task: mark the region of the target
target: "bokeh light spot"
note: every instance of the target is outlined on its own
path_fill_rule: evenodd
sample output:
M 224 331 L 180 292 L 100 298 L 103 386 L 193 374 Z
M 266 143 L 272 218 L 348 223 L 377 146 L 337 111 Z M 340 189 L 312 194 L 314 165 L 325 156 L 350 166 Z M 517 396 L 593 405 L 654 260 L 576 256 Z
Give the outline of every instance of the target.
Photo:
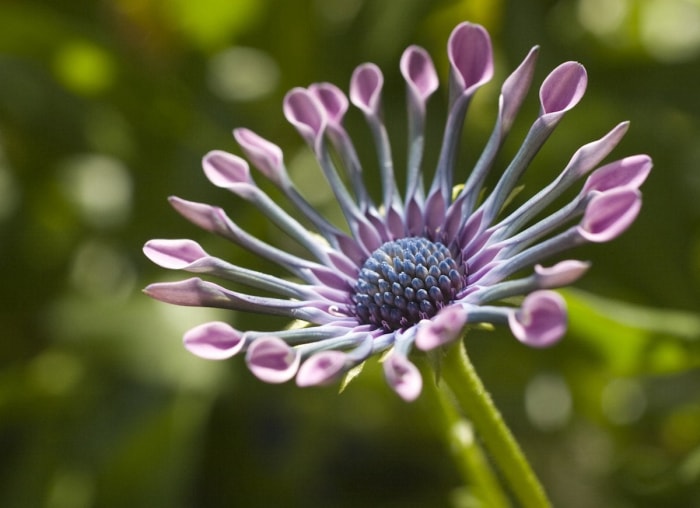
M 579 20 L 582 26 L 591 32 L 599 36 L 608 36 L 618 31 L 621 27 L 625 20 L 629 10 L 629 0 L 579 0 L 577 12 Z
M 97 227 L 105 227 L 123 223 L 128 216 L 131 208 L 132 188 L 132 181 L 129 171 L 122 162 L 114 158 L 100 154 L 87 154 L 72 158 L 64 164 L 62 176 L 65 191 L 69 198 L 77 208 L 86 222 Z
M 71 281 L 76 288 L 90 296 L 117 298 L 125 299 L 133 292 L 136 280 L 135 271 L 129 260 L 109 246 L 96 241 L 89 241 L 79 247 L 74 257 L 71 272 Z
M 48 498 L 44 506 L 47 508 L 87 508 L 94 505 L 95 487 L 93 478 L 87 472 L 74 469 L 65 469 L 59 471 L 55 474 L 48 493 Z
M 694 0 L 650 0 L 640 5 L 640 34 L 642 42 L 649 53 L 660 61 L 669 62 L 685 61 L 697 55 L 700 51 L 700 4 Z
M 98 46 L 88 41 L 74 41 L 60 47 L 54 58 L 54 71 L 58 80 L 70 91 L 83 95 L 91 95 L 99 93 L 110 87 L 113 82 L 115 73 L 114 64 L 109 53 Z
M 527 416 L 533 425 L 542 431 L 552 431 L 564 427 L 570 418 L 572 410 L 572 397 L 569 389 L 564 379 L 557 375 L 551 374 L 538 374 L 528 383 L 525 392 L 525 407 Z
M 252 101 L 263 97 L 274 91 L 279 79 L 279 70 L 276 62 L 265 52 L 253 48 L 235 47 L 224 50 L 210 59 L 208 67 L 208 81 L 211 91 L 223 100 L 238 101 Z
M 186 0 L 176 0 L 168 3 L 168 8 L 165 12 L 183 35 L 199 46 L 206 49 L 214 48 L 228 40 L 234 35 L 250 27 L 267 3 L 262 0 L 200 0 L 196 1 Z

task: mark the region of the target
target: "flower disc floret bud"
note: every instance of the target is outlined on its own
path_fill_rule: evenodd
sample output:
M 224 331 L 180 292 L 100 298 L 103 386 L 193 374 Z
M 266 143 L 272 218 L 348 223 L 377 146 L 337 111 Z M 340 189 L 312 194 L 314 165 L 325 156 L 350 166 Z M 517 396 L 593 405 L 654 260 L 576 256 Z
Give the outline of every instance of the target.
M 466 269 L 462 263 L 455 260 L 450 250 L 444 244 L 417 237 L 412 237 L 384 243 L 366 261 L 360 271 L 354 293 L 355 313 L 360 322 L 381 327 L 388 331 L 404 329 L 422 320 L 431 318 L 444 306 L 454 300 L 456 296 L 465 286 Z

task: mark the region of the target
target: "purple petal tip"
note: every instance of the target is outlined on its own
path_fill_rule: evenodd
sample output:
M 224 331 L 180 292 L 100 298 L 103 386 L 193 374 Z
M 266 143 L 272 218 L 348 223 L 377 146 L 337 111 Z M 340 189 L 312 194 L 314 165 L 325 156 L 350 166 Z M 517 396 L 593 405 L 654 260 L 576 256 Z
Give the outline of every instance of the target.
M 242 349 L 244 342 L 240 333 L 236 330 L 226 323 L 217 321 L 203 324 L 191 329 L 184 335 L 183 340 L 185 348 L 192 353 L 204 359 L 217 360 L 227 359 L 236 354 Z
M 448 42 L 448 57 L 455 77 L 462 93 L 470 93 L 477 87 L 489 81 L 493 75 L 493 59 L 491 41 L 488 32 L 480 25 L 465 22 L 458 25 L 452 32 Z
M 443 308 L 431 321 L 426 321 L 420 324 L 416 336 L 415 345 L 420 349 L 426 351 L 430 350 L 455 340 L 467 322 L 467 313 L 463 308 L 457 305 L 454 305 Z
M 347 354 L 339 351 L 323 351 L 312 356 L 302 364 L 296 377 L 296 384 L 301 387 L 326 385 L 337 379 L 344 371 L 348 359 Z
M 383 366 L 384 371 L 387 382 L 394 391 L 404 400 L 408 402 L 414 401 L 420 394 L 422 390 L 422 377 L 417 367 L 404 356 L 399 354 L 393 354 L 384 361 Z
M 212 283 L 204 281 L 196 276 L 182 281 L 172 282 L 156 283 L 148 285 L 144 290 L 145 294 L 157 300 L 176 305 L 189 306 L 209 306 L 216 298 L 220 296 L 220 287 Z
M 164 268 L 171 269 L 183 269 L 199 259 L 209 256 L 197 242 L 188 239 L 174 240 L 159 239 L 148 241 L 143 248 L 144 254 L 154 263 Z
M 540 90 L 540 100 L 543 115 L 558 113 L 562 113 L 571 109 L 580 101 L 585 92 L 587 84 L 587 74 L 585 68 L 579 63 L 570 61 L 560 65 L 549 74 L 543 83 Z
M 366 63 L 356 68 L 351 78 L 350 93 L 350 101 L 367 115 L 373 116 L 379 113 L 382 89 L 384 80 L 381 70 L 374 64 L 370 63 Z
M 589 202 L 578 230 L 579 234 L 586 240 L 597 243 L 610 241 L 624 232 L 634 221 L 638 215 L 641 208 L 641 194 L 637 189 L 626 187 L 621 187 L 597 194 Z
M 417 99 L 422 102 L 426 101 L 429 96 L 438 88 L 438 79 L 436 71 L 432 61 L 426 50 L 417 46 L 410 46 L 403 53 L 400 63 L 400 70 L 410 89 Z
M 564 260 L 550 267 L 544 267 L 540 265 L 535 265 L 535 273 L 542 288 L 552 288 L 565 286 L 574 282 L 584 275 L 586 271 L 590 268 L 590 263 L 577 260 Z
M 216 186 L 223 188 L 230 188 L 239 184 L 246 184 L 251 183 L 249 167 L 246 161 L 239 157 L 223 151 L 216 150 L 210 152 L 203 157 L 202 165 L 205 173 L 208 179 Z
M 524 344 L 534 347 L 547 347 L 552 345 L 562 338 L 567 328 L 567 317 L 565 300 L 558 294 L 552 291 L 536 291 L 527 296 L 522 303 L 521 308 L 509 314 L 509 325 L 515 337 Z
M 218 233 L 226 228 L 226 216 L 221 208 L 202 203 L 195 202 L 182 199 L 172 195 L 168 200 L 172 207 L 179 213 L 188 220 L 199 227 L 207 231 Z
M 234 137 L 244 152 L 247 157 L 253 164 L 258 169 L 268 178 L 273 181 L 279 181 L 278 175 L 283 171 L 283 154 L 281 149 L 276 145 L 258 135 L 249 129 L 239 128 L 233 131 Z
M 291 379 L 296 374 L 299 367 L 300 359 L 298 352 L 291 347 L 278 337 L 271 336 L 267 336 L 256 339 L 249 347 L 246 356 L 246 362 L 251 372 L 262 381 L 275 384 L 283 383 Z
M 501 89 L 501 94 L 500 103 L 501 109 L 500 113 L 505 129 L 508 129 L 512 124 L 519 109 L 530 87 L 533 77 L 536 63 L 539 52 L 539 47 L 535 46 L 530 51 L 523 61 L 504 82 Z
M 294 126 L 310 145 L 315 146 L 322 136 L 326 127 L 326 119 L 324 111 L 315 96 L 306 89 L 297 87 L 288 92 L 285 97 L 283 108 L 285 116 L 290 123 Z
M 590 175 L 585 184 L 582 193 L 588 193 L 594 191 L 604 192 L 616 188 L 626 187 L 632 189 L 638 189 L 645 181 L 652 168 L 652 161 L 650 157 L 646 155 L 634 155 L 611 163 L 601 167 L 596 170 Z
M 341 125 L 345 114 L 348 108 L 348 100 L 344 93 L 336 86 L 330 83 L 318 83 L 310 86 L 309 91 L 317 98 L 321 105 L 325 110 L 329 125 L 336 126 Z

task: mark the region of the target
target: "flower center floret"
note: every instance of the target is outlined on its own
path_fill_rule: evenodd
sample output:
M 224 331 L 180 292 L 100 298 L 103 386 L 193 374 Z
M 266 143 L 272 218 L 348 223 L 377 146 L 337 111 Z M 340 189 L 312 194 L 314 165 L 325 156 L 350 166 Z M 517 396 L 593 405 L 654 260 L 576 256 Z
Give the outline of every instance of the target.
M 450 249 L 441 243 L 418 237 L 411 237 L 385 243 L 372 253 L 360 270 L 354 296 L 355 313 L 359 321 L 365 324 L 372 324 L 390 331 L 404 329 L 436 314 L 439 309 L 455 299 L 455 295 L 465 286 L 466 270 L 462 263 L 455 260 Z

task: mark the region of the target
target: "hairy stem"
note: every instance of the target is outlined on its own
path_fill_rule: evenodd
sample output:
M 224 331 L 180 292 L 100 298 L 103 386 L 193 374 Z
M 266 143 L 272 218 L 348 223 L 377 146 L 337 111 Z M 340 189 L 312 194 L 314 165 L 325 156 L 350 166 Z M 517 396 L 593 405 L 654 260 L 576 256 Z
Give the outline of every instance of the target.
M 424 379 L 425 393 L 431 396 L 431 412 L 439 416 L 440 431 L 466 484 L 470 486 L 470 492 L 485 506 L 496 508 L 508 508 L 510 503 L 490 465 L 486 456 L 474 434 L 473 425 L 461 415 L 453 396 L 445 385 L 438 386 L 434 380 L 435 376 L 427 362 L 419 362 Z
M 482 440 L 521 505 L 526 508 L 547 508 L 551 506 L 543 489 L 531 467 L 477 374 L 467 355 L 464 344 L 461 340 L 448 349 L 442 364 L 441 377 L 466 415 L 472 422 L 477 434 Z

